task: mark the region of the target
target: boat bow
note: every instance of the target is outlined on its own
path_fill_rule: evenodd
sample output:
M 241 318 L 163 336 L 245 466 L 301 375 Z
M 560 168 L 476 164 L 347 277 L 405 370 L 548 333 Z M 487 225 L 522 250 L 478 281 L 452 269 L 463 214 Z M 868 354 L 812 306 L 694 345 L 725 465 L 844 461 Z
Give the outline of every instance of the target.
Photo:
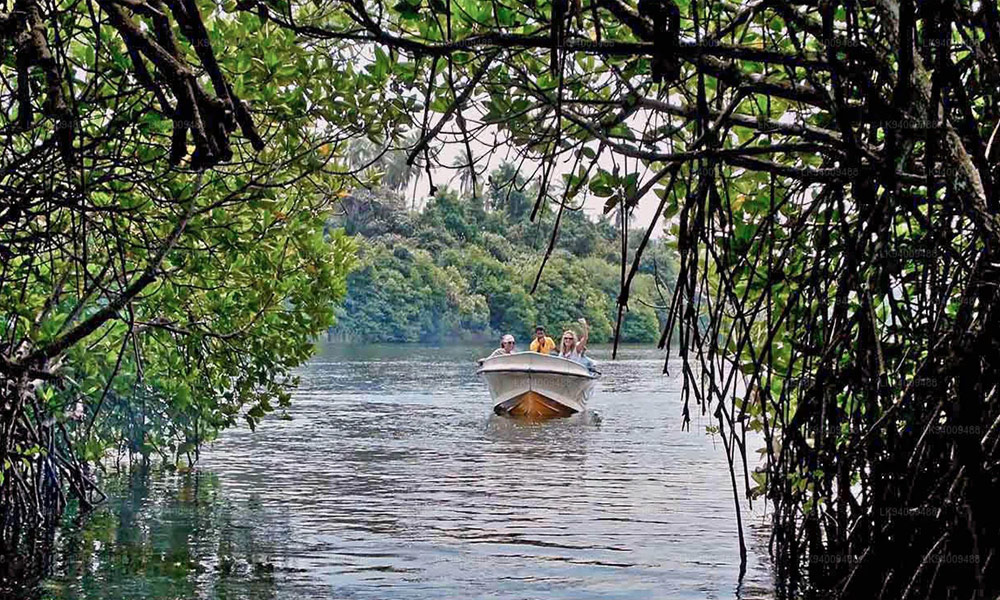
M 585 410 L 587 402 L 593 392 L 598 375 L 579 363 L 557 356 L 540 354 L 535 352 L 521 352 L 484 359 L 478 372 L 486 379 L 493 399 L 495 413 L 532 418 L 544 418 L 570 415 Z

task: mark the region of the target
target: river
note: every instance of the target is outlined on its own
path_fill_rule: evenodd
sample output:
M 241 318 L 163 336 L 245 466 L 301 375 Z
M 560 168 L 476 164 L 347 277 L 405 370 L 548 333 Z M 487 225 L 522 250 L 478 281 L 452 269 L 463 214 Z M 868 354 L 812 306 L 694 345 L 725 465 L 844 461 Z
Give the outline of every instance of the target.
M 492 415 L 486 386 L 475 374 L 474 360 L 485 348 L 322 344 L 316 357 L 303 368 L 288 419 L 269 418 L 252 433 L 245 426 L 227 432 L 203 451 L 195 471 L 152 470 L 107 477 L 108 503 L 59 532 L 52 577 L 44 583 L 42 596 L 54 599 L 226 598 L 273 599 L 642 599 L 772 599 L 766 522 L 760 511 L 744 511 L 749 555 L 747 575 L 739 581 L 739 555 L 732 492 L 721 440 L 706 433 L 707 417 L 696 416 L 689 431 L 680 431 L 680 378 L 662 375 L 662 354 L 650 348 L 625 348 L 613 363 L 608 348 L 591 349 L 603 373 L 590 415 L 528 426 Z

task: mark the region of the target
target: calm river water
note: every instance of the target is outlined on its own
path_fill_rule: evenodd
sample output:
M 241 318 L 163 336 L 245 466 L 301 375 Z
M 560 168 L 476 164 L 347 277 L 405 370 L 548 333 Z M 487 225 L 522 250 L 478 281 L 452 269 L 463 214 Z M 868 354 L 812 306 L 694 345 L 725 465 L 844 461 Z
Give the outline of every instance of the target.
M 750 558 L 747 575 L 739 582 L 739 554 L 730 481 L 720 440 L 704 433 L 709 419 L 695 420 L 689 433 L 680 431 L 679 379 L 661 375 L 662 357 L 656 350 L 626 348 L 617 362 L 608 362 L 608 349 L 593 349 L 604 373 L 589 416 L 528 426 L 492 416 L 487 387 L 475 374 L 474 360 L 488 349 L 329 345 L 303 369 L 289 420 L 269 419 L 253 433 L 245 428 L 228 432 L 204 452 L 194 473 L 137 472 L 107 480 L 112 499 L 98 511 L 60 534 L 54 576 L 45 583 L 43 596 L 50 598 L 444 599 L 600 599 L 771 598 L 766 526 L 760 514 L 745 513 Z

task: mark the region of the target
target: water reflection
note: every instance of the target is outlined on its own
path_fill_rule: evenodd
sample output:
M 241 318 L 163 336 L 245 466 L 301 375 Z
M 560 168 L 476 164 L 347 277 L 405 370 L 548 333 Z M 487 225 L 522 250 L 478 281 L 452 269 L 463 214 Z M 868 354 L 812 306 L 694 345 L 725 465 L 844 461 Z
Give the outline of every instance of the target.
M 656 376 L 662 368 L 658 352 L 627 348 L 619 361 L 602 363 L 604 374 L 590 414 L 542 424 L 522 424 L 491 415 L 488 391 L 474 373 L 480 348 L 352 347 L 330 345 L 304 369 L 289 421 L 271 419 L 255 431 L 231 431 L 204 453 L 199 472 L 190 474 L 142 473 L 112 483 L 113 502 L 81 526 L 61 535 L 57 572 L 44 589 L 50 598 L 511 598 L 771 598 L 765 530 L 759 515 L 745 514 L 752 554 L 746 579 L 739 586 L 737 541 L 728 476 L 722 451 L 695 421 L 690 432 L 681 432 L 676 378 Z
M 282 569 L 280 548 L 289 542 L 274 525 L 273 519 L 262 515 L 260 506 L 251 501 L 238 507 L 227 501 L 216 475 L 200 472 L 181 474 L 137 468 L 129 473 L 109 475 L 104 481 L 112 500 L 82 521 L 64 527 L 55 539 L 54 577 L 45 583 L 39 594 L 44 598 L 83 598 L 106 599 L 145 598 L 179 599 L 197 598 L 266 599 L 276 597 L 275 571 Z

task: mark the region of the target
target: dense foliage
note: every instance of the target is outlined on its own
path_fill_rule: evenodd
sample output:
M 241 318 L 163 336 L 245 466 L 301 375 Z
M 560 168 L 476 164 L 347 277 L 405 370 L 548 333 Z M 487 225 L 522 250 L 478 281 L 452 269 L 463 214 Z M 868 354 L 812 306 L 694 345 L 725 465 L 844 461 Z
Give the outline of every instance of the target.
M 138 354 L 137 334 L 158 330 L 174 339 L 202 326 L 228 271 L 203 283 L 196 269 L 226 243 L 224 231 L 286 221 L 285 191 L 315 201 L 306 170 L 338 153 L 313 139 L 328 127 L 346 127 L 384 148 L 399 148 L 432 179 L 444 164 L 433 143 L 459 141 L 471 190 L 482 185 L 482 165 L 505 147 L 515 163 L 540 171 L 540 183 L 522 207 L 532 223 L 548 214 L 554 229 L 572 221 L 570 207 L 592 193 L 621 214 L 625 235 L 636 203 L 655 194 L 658 206 L 637 251 L 661 224 L 678 240 L 678 285 L 669 299 L 667 332 L 677 332 L 686 399 L 715 412 L 731 468 L 737 510 L 763 492 L 773 508 L 773 549 L 783 592 L 805 583 L 843 597 L 920 598 L 993 598 L 1000 589 L 1000 522 L 991 506 L 1000 493 L 1000 285 L 1000 189 L 997 156 L 1000 109 L 1000 13 L 995 2 L 776 0 L 749 3 L 646 0 L 504 2 L 500 0 L 249 0 L 219 5 L 195 0 L 16 0 L 0 12 L 3 160 L 0 171 L 5 337 L 0 348 L 4 423 L 2 508 L 35 501 L 58 471 L 87 482 L 78 464 L 57 453 L 66 400 L 77 394 L 87 415 L 106 415 L 103 387 L 63 376 L 74 362 Z M 421 281 L 459 286 L 443 256 L 477 235 L 459 220 L 396 253 L 427 251 Z M 256 240 L 265 245 L 245 276 L 261 280 L 282 260 L 283 241 L 236 235 L 242 256 Z M 614 322 L 638 309 L 633 287 L 646 252 L 636 251 L 624 273 Z M 157 313 L 138 311 L 176 275 L 181 302 L 160 325 Z M 760 430 L 767 439 L 760 470 L 748 459 L 748 430 Z M 454 310 L 459 327 L 485 325 L 474 301 Z M 558 239 L 537 233 L 542 262 L 559 265 Z M 262 348 L 259 376 L 268 381 L 297 356 L 274 365 Z M 272 217 L 252 213 L 259 198 L 279 203 Z M 177 352 L 168 364 L 180 373 L 186 356 Z M 186 230 L 191 219 L 205 221 L 195 237 Z M 222 318 L 223 335 L 244 329 Z M 454 222 L 454 210 L 431 213 Z M 226 380 L 207 375 L 214 391 Z
M 359 266 L 349 275 L 348 293 L 334 333 L 353 340 L 405 342 L 439 342 L 513 333 L 525 349 L 536 323 L 545 325 L 554 337 L 582 316 L 589 320 L 593 342 L 609 342 L 613 336 L 617 296 L 621 285 L 620 250 L 616 226 L 606 219 L 593 223 L 582 210 L 564 213 L 556 253 L 543 271 L 537 290 L 531 292 L 551 226 L 552 214 L 546 211 L 537 223 L 527 221 L 531 190 L 507 165 L 492 174 L 484 194 L 477 196 L 442 190 L 421 211 L 408 211 L 401 199 L 389 190 L 357 193 L 343 200 L 344 214 L 333 223 L 358 236 Z M 674 282 L 675 256 L 665 243 L 656 239 L 647 250 L 641 273 L 633 284 L 636 301 L 624 320 L 620 338 L 624 342 L 653 342 L 659 339 L 665 315 L 666 282 Z
M 225 14 L 215 4 L 184 1 L 138 5 L 100 1 L 86 10 L 85 3 L 18 1 L 0 8 L 0 76 L 0 260 L 0 596 L 31 582 L 35 555 L 23 541 L 44 535 L 70 499 L 85 507 L 102 495 L 95 482 L 96 462 L 107 455 L 194 461 L 199 444 L 237 422 L 255 423 L 287 402 L 292 370 L 311 354 L 310 339 L 330 325 L 355 253 L 352 239 L 324 228 L 341 180 L 329 172 L 340 130 L 324 99 L 346 86 L 359 96 L 376 86 L 331 67 L 342 58 L 315 59 L 296 46 L 294 35 L 251 14 Z

